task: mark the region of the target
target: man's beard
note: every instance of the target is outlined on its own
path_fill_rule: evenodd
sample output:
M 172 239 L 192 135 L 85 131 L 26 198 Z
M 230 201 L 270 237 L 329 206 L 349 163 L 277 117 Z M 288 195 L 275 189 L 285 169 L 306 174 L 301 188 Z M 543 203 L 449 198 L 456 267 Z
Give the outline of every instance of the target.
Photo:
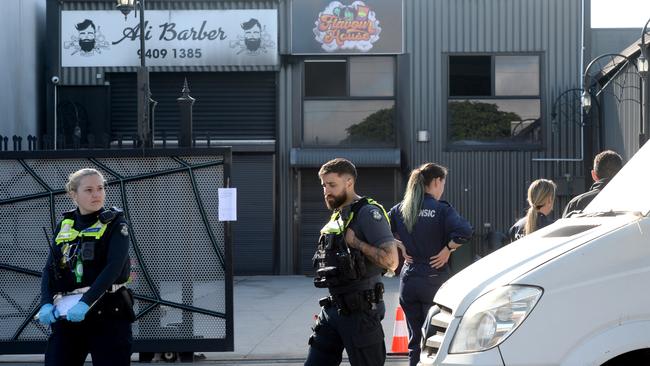
M 346 202 L 347 198 L 347 194 L 348 193 L 344 192 L 342 194 L 338 196 L 332 195 L 325 197 L 325 202 L 328 208 L 328 209 L 333 210 L 339 208 Z
M 84 52 L 89 52 L 93 50 L 95 46 L 95 40 L 93 39 L 80 39 L 79 42 L 79 44 L 81 48 Z
M 261 45 L 261 39 L 259 38 L 246 38 L 245 40 L 245 44 L 248 50 L 253 51 L 255 51 L 259 49 Z

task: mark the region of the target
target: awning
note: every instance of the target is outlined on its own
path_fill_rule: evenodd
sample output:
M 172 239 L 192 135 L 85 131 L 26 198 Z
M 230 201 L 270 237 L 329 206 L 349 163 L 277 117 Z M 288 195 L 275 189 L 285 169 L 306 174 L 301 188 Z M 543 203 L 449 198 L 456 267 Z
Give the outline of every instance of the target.
M 326 162 L 332 159 L 339 157 L 345 158 L 351 161 L 357 167 L 382 167 L 391 168 L 400 167 L 401 163 L 400 154 L 400 149 L 394 148 L 378 148 L 356 149 L 342 148 L 328 149 L 306 148 L 294 148 L 291 150 L 290 161 L 292 167 L 319 167 Z

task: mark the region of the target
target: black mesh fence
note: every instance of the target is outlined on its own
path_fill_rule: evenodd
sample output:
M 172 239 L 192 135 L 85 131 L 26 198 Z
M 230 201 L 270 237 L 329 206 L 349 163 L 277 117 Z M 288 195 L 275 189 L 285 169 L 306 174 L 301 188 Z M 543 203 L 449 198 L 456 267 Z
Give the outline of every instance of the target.
M 49 249 L 46 235 L 51 240 L 54 226 L 61 217 L 60 213 L 73 208 L 71 200 L 66 196 L 63 188 L 69 174 L 81 168 L 90 167 L 102 171 L 108 183 L 106 189 L 106 206 L 116 206 L 124 209 L 131 231 L 131 278 L 128 285 L 135 293 L 137 319 L 133 327 L 135 352 L 233 351 L 233 338 L 231 241 L 229 224 L 218 221 L 218 188 L 228 186 L 232 153 L 229 149 L 205 148 L 206 149 L 116 150 L 5 152 L 0 154 L 0 280 L 0 353 L 42 353 L 50 330 L 32 319 L 40 305 L 40 279 Z

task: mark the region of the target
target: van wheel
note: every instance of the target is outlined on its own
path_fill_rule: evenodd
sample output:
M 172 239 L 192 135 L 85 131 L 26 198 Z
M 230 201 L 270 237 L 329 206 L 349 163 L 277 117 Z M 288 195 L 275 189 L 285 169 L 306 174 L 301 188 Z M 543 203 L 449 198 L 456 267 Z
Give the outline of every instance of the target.
M 650 348 L 646 348 L 633 351 L 620 355 L 609 361 L 605 362 L 602 366 L 616 366 L 639 365 L 646 365 L 650 363 Z
M 161 353 L 161 359 L 166 362 L 171 363 L 175 362 L 177 360 L 178 356 L 179 355 L 175 352 L 165 352 Z

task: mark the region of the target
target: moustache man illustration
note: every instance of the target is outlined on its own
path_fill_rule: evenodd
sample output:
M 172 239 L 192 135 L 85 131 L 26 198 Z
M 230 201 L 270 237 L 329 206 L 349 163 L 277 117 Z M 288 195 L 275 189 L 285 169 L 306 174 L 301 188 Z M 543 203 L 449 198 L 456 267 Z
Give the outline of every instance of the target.
M 91 52 L 95 47 L 95 36 L 96 28 L 93 22 L 86 18 L 83 22 L 77 24 L 76 28 L 79 33 L 79 45 L 82 51 L 87 52 Z
M 241 24 L 242 29 L 245 31 L 244 36 L 244 40 L 246 47 L 249 51 L 257 51 L 261 46 L 261 38 L 262 28 L 260 23 L 257 19 L 253 18 L 246 22 Z

